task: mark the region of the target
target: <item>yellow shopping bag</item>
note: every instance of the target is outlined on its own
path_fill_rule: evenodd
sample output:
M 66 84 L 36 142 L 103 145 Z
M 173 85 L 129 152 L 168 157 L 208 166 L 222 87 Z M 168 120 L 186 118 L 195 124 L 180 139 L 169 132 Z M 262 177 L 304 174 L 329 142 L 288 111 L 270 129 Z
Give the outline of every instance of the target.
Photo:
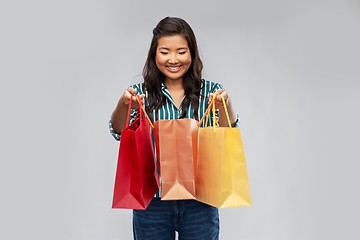
M 215 116 L 215 101 L 216 93 L 205 114 L 197 126 L 199 126 L 206 116 L 206 121 L 205 128 L 199 128 L 198 135 L 198 153 L 196 177 L 196 199 L 204 203 L 220 208 L 246 206 L 251 206 L 250 190 L 249 185 L 247 170 L 243 146 L 239 128 L 232 128 L 230 122 L 224 99 L 221 95 L 223 101 L 225 110 L 229 125 L 229 127 L 219 127 L 218 123 Z M 206 127 L 210 113 L 211 107 L 213 112 L 213 127 Z

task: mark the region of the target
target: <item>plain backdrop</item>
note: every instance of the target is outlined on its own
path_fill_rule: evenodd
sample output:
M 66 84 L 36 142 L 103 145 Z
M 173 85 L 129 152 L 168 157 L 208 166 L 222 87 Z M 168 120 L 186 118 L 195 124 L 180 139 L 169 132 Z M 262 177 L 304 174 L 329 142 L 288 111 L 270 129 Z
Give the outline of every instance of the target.
M 39 240 L 132 240 L 132 210 L 111 210 L 113 188 L 119 143 L 109 134 L 108 120 L 121 95 L 128 86 L 142 81 L 141 74 L 152 35 L 152 30 L 161 19 L 167 16 L 177 16 L 186 20 L 195 31 L 204 65 L 203 78 L 222 83 L 232 99 L 241 119 L 240 127 L 246 155 L 253 207 L 221 209 L 221 240 L 318 240 L 359 239 L 359 196 L 360 46 L 360 0 L 319 0 L 159 1 L 72 0 L 52 1 L 38 0 L 28 1 L 20 0 L 0 2 L 0 45 L 1 163 L 0 238 L 6 240 L 34 239 Z

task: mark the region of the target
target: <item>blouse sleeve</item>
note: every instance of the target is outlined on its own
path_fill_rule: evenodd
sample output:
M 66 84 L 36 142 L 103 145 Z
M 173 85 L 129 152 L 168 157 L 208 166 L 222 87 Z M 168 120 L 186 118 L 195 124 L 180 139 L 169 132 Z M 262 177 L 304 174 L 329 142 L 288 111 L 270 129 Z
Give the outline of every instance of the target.
M 109 123 L 109 127 L 110 133 L 114 138 L 115 140 L 120 141 L 121 133 L 119 134 L 114 131 L 112 125 L 111 119 L 110 117 Z

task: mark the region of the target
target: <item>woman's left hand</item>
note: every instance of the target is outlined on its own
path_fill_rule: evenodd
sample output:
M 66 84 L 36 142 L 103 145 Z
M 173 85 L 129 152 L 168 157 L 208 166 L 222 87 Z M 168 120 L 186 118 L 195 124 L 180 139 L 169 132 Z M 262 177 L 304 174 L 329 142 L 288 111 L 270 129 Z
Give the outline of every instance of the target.
M 220 95 L 222 95 L 224 98 L 226 105 L 229 97 L 228 94 L 225 90 L 221 89 L 219 89 L 215 92 L 217 95 L 215 101 L 215 108 L 218 109 L 219 109 L 223 107 L 223 103 L 222 99 Z M 213 99 L 214 93 L 210 93 L 209 96 L 209 105 L 210 103 Z

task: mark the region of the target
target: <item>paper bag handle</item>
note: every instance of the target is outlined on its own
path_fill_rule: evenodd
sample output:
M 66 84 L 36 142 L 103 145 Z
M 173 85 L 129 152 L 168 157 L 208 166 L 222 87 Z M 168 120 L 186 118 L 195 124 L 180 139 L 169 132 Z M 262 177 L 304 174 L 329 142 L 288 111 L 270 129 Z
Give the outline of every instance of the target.
M 128 127 L 130 115 L 131 109 L 132 97 L 135 96 L 140 106 L 140 107 L 135 118 L 137 118 L 139 111 L 140 111 L 140 115 L 142 115 L 141 113 L 143 113 L 149 122 L 151 128 L 154 129 L 154 127 L 144 108 L 141 104 L 141 99 L 140 101 L 139 95 L 136 95 L 136 97 L 133 93 L 130 98 L 128 111 L 126 123 L 126 127 Z
M 199 128 L 205 117 L 206 117 L 205 129 L 207 126 L 208 119 L 210 115 L 210 110 L 212 107 L 213 117 L 213 126 L 216 133 L 215 126 L 219 127 L 219 124 L 216 118 L 215 111 L 215 98 L 219 95 L 214 93 L 212 101 L 210 103 L 208 108 L 202 118 L 198 124 L 198 126 Z M 222 99 L 225 112 L 228 122 L 230 128 L 232 128 L 229 117 L 225 101 L 224 97 L 221 95 L 220 95 Z
M 216 96 L 218 95 L 216 94 L 214 94 L 214 96 L 208 107 L 200 121 L 199 121 L 198 126 L 199 128 L 202 123 L 204 119 L 207 115 L 209 112 L 214 101 Z
M 226 108 L 226 103 L 224 97 L 221 95 L 220 95 L 222 99 L 224 108 L 228 122 L 229 128 L 232 128 L 230 120 L 228 113 L 227 106 Z M 214 104 L 214 108 L 212 109 L 215 109 L 215 102 Z
M 145 116 L 149 122 L 150 125 L 153 130 L 154 128 L 154 127 L 144 108 L 142 104 L 141 105 L 141 101 L 139 95 L 136 95 L 136 97 L 140 106 L 140 108 L 143 112 Z

